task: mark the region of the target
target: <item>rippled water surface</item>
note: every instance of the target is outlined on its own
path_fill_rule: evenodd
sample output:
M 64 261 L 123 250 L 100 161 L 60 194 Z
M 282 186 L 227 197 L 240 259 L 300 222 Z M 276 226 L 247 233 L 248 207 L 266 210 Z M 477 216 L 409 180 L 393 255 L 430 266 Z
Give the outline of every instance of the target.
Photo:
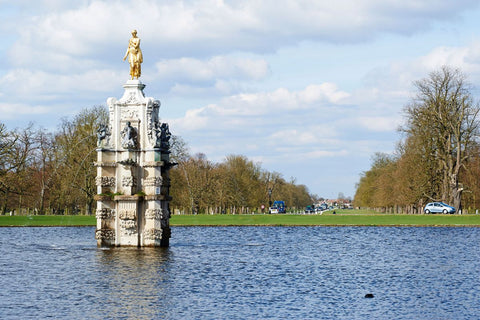
M 94 238 L 94 228 L 0 228 L 0 318 L 5 319 L 327 319 L 480 319 L 480 228 L 306 227 L 175 227 L 172 231 L 171 246 L 167 249 L 97 248 Z M 364 298 L 370 292 L 374 298 Z

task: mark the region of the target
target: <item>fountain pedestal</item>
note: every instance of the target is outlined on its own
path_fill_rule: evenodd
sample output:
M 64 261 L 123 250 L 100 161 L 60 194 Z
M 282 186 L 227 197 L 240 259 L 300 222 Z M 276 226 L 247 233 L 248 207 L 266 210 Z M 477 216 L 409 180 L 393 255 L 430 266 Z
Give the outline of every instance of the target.
M 109 98 L 107 102 L 109 113 L 109 122 L 98 130 L 97 167 L 96 183 L 97 187 L 97 207 L 96 212 L 97 224 L 96 237 L 98 246 L 168 246 L 170 235 L 169 220 L 170 216 L 169 201 L 170 201 L 169 190 L 170 185 L 169 170 L 173 164 L 170 161 L 170 135 L 168 124 L 161 122 L 159 116 L 160 101 L 145 97 L 143 90 L 145 86 L 140 80 L 128 80 L 124 87 L 125 91 L 121 99 Z

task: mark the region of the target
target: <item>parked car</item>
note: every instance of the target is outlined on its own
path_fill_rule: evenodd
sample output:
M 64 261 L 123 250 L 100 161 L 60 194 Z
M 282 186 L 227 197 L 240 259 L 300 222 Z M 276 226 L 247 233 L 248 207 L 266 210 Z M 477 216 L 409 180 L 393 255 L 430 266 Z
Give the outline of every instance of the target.
M 456 210 L 455 208 L 442 202 L 432 202 L 427 204 L 424 208 L 424 212 L 425 214 L 436 213 L 442 213 L 446 214 L 448 213 L 453 214 L 457 211 Z
M 270 207 L 269 209 L 269 213 L 272 214 L 278 214 L 279 212 L 277 207 Z
M 305 210 L 305 213 L 308 214 L 315 213 L 315 209 L 311 206 L 307 206 Z

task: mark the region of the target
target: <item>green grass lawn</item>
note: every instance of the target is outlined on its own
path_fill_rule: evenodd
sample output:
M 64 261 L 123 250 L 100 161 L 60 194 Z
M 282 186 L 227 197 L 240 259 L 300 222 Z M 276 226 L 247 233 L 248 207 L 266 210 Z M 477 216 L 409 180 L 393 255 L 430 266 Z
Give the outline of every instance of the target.
M 382 226 L 480 226 L 480 215 L 401 215 L 373 214 L 369 213 L 359 214 L 355 214 L 350 211 L 345 214 L 337 211 L 339 214 L 309 215 L 214 215 L 182 215 L 172 216 L 170 223 L 173 226 L 241 226 L 245 225 L 256 226 L 268 225 L 275 226 Z
M 171 226 L 480 226 L 480 215 L 427 215 L 379 214 L 372 211 L 352 210 L 337 210 L 335 216 L 330 212 L 319 215 L 297 215 L 283 214 L 271 215 L 267 214 L 249 215 L 175 215 L 171 217 L 170 222 Z M 0 226 L 96 226 L 96 221 L 95 216 L 0 216 Z
M 95 216 L 81 216 L 55 215 L 41 216 L 36 215 L 32 216 L 0 216 L 0 226 L 96 226 L 96 220 Z

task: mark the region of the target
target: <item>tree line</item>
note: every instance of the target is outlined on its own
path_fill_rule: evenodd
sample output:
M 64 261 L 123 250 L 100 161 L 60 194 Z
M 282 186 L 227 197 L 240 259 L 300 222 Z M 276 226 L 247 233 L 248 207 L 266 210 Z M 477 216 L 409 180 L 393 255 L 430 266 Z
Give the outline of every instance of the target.
M 269 202 L 276 200 L 283 200 L 290 209 L 299 209 L 312 204 L 314 200 L 305 185 L 297 185 L 294 179 L 286 181 L 279 172 L 272 172 L 262 169 L 260 165 L 241 155 L 229 155 L 220 164 L 209 161 L 205 155 L 200 153 L 192 156 L 187 153 L 176 150 L 173 158 L 179 164 L 170 171 L 172 184 L 171 193 L 173 200 L 170 206 L 182 213 L 204 213 L 217 214 L 226 213 L 239 214 L 258 212 L 262 212 L 262 204 L 268 213 Z M 182 145 L 181 139 L 175 137 L 174 146 Z
M 91 214 L 95 212 L 95 197 L 97 190 L 95 182 L 96 170 L 93 164 L 96 160 L 97 131 L 101 124 L 108 122 L 108 112 L 104 106 L 97 106 L 83 110 L 71 119 L 64 118 L 52 133 L 31 123 L 24 128 L 9 129 L 0 122 L 0 213 L 31 214 Z M 226 157 L 224 161 L 217 163 L 208 160 L 204 154 L 190 155 L 186 142 L 177 136 L 173 136 L 171 159 L 178 164 L 170 170 L 171 185 L 170 193 L 173 198 L 170 205 L 173 213 L 242 213 L 259 212 L 262 204 L 268 207 L 269 200 L 284 200 L 289 207 L 303 208 L 313 202 L 306 186 L 296 184 L 294 178 L 287 182 L 280 173 L 265 170 L 258 164 L 241 155 L 231 155 Z
M 425 78 L 414 82 L 416 96 L 404 107 L 405 123 L 400 129 L 403 137 L 393 154 L 376 153 L 373 157 L 371 169 L 363 173 L 357 186 L 354 203 L 358 207 L 369 207 L 388 212 L 421 213 L 425 204 L 434 201 L 440 201 L 453 205 L 457 210 L 470 211 L 480 207 L 480 162 L 479 121 L 478 116 L 480 109 L 478 102 L 473 98 L 471 85 L 460 70 L 446 66 L 432 72 Z
M 4 124 L 0 124 L 0 202 L 2 215 L 8 212 L 39 214 L 62 214 L 66 213 L 75 214 L 82 212 L 90 214 L 94 211 L 95 204 L 93 198 L 96 193 L 95 177 L 96 173 L 93 163 L 96 159 L 96 131 L 100 123 L 105 123 L 107 118 L 107 110 L 102 107 L 94 107 L 83 111 L 71 119 L 64 118 L 54 133 L 30 124 L 25 128 L 19 128 L 9 131 Z

